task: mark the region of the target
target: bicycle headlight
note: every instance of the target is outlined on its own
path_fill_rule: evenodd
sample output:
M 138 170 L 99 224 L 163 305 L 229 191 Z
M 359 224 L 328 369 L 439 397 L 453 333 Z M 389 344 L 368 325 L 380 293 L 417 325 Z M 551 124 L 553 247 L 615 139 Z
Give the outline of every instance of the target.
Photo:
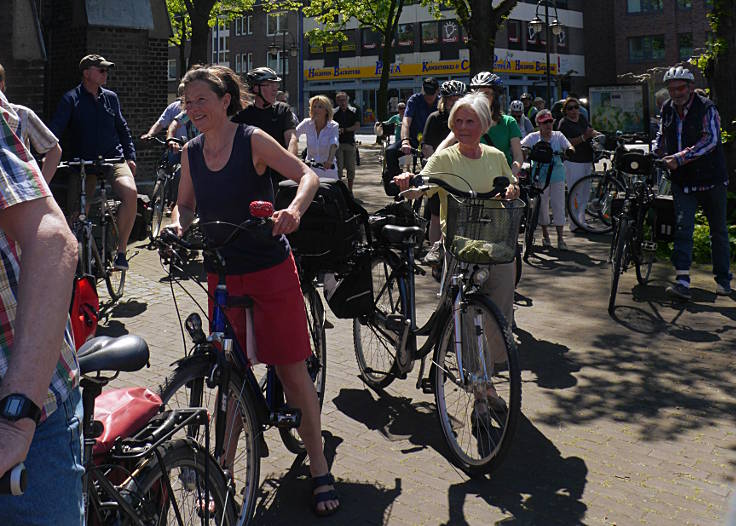
M 479 268 L 475 270 L 472 276 L 473 283 L 477 286 L 481 286 L 489 277 L 490 273 L 487 268 Z

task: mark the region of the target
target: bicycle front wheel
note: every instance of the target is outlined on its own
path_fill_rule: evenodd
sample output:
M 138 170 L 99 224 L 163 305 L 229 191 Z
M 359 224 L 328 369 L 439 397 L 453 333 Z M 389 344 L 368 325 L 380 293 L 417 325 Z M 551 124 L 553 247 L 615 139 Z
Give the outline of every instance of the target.
M 231 480 L 235 488 L 234 500 L 237 514 L 243 525 L 249 524 L 255 508 L 256 495 L 259 484 L 262 433 L 248 390 L 237 371 L 231 370 L 228 388 L 228 420 L 225 427 L 223 447 L 225 454 L 221 464 L 228 469 Z M 166 408 L 171 409 L 190 407 L 206 407 L 210 415 L 216 415 L 216 389 L 208 387 L 206 380 L 210 375 L 214 361 L 212 356 L 200 354 L 191 356 L 179 362 L 175 371 L 167 378 L 159 389 L 159 394 Z M 188 429 L 187 435 L 204 445 L 202 428 Z M 213 449 L 215 444 L 216 421 L 210 424 L 210 442 Z
M 529 206 L 527 210 L 527 218 L 525 232 L 524 261 L 528 261 L 528 258 L 533 254 L 534 234 L 538 223 L 539 211 L 539 202 L 540 196 L 538 196 L 529 198 Z
M 401 317 L 405 311 L 405 295 L 398 277 L 398 264 L 394 264 L 385 254 L 378 254 L 371 260 L 371 273 L 375 310 L 370 314 L 353 320 L 353 333 L 356 358 L 363 382 L 371 388 L 380 389 L 389 385 L 395 378 L 396 345 L 399 340 L 399 333 L 388 326 L 390 316 Z
M 611 209 L 613 197 L 619 192 L 624 192 L 624 187 L 622 183 L 609 173 L 594 173 L 579 179 L 568 191 L 567 208 L 569 219 L 578 227 L 588 232 L 601 234 L 610 232 L 613 228 L 612 213 Z
M 218 465 L 205 449 L 191 439 L 179 439 L 166 442 L 159 447 L 163 471 L 156 456 L 151 454 L 136 471 L 138 475 L 128 483 L 127 488 L 130 495 L 138 497 L 133 502 L 137 512 L 137 516 L 143 524 L 179 524 L 173 504 L 174 502 L 185 525 L 195 525 L 207 524 L 228 526 L 236 524 L 235 510 L 227 494 L 227 481 Z M 209 522 L 204 522 L 205 498 L 208 494 Z M 164 472 L 169 480 L 171 492 L 164 477 Z
M 450 317 L 435 353 L 433 383 L 439 422 L 449 450 L 450 461 L 471 476 L 480 476 L 491 472 L 498 467 L 508 453 L 519 419 L 521 404 L 521 382 L 517 351 L 506 322 L 499 310 L 487 297 L 475 295 L 466 299 L 459 313 L 461 329 L 455 332 L 454 316 Z
M 150 240 L 153 242 L 159 236 L 163 219 L 165 203 L 165 197 L 167 186 L 167 181 L 164 179 L 159 179 L 156 183 L 152 195 L 152 213 L 150 235 Z
M 617 292 L 620 277 L 623 272 L 626 262 L 630 233 L 630 224 L 627 218 L 621 217 L 617 222 L 615 233 L 612 241 L 611 264 L 611 286 L 609 296 L 608 312 L 611 313 L 614 311 Z
M 113 301 L 117 301 L 123 294 L 127 270 L 119 270 L 114 268 L 114 258 L 116 257 L 119 237 L 118 232 L 116 227 L 110 217 L 105 224 L 105 235 L 106 253 L 104 273 L 105 281 L 108 291 Z
M 306 360 L 307 370 L 314 384 L 318 399 L 320 410 L 323 404 L 326 382 L 326 337 L 324 325 L 324 307 L 317 291 L 311 283 L 302 286 L 307 318 L 310 341 L 312 352 L 311 356 Z M 285 447 L 292 453 L 299 454 L 306 451 L 304 444 L 295 428 L 278 428 Z
M 638 248 L 635 260 L 634 259 L 637 279 L 639 284 L 643 286 L 648 283 L 654 261 L 657 244 L 655 236 L 655 213 L 652 209 L 649 214 L 648 212 L 641 223 L 638 244 Z

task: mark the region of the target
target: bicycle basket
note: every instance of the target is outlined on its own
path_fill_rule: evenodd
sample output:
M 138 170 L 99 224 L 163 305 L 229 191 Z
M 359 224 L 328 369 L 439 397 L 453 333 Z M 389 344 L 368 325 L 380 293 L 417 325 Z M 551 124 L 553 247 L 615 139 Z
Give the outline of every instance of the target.
M 520 224 L 525 211 L 525 204 L 519 198 L 513 201 L 468 199 L 460 200 L 448 194 L 446 232 L 446 249 L 459 261 L 481 264 L 499 264 L 512 262 L 515 256 Z

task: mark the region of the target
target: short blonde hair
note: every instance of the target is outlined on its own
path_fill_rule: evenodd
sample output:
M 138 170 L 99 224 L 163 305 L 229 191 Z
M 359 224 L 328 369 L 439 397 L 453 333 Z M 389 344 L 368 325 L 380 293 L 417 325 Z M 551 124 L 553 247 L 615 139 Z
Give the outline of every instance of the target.
M 327 96 L 321 95 L 317 95 L 309 98 L 309 112 L 310 118 L 313 118 L 313 108 L 316 103 L 320 103 L 324 105 L 327 111 L 327 116 L 326 121 L 328 122 L 332 120 L 334 113 L 334 109 L 331 102 Z
M 490 128 L 492 120 L 491 110 L 488 99 L 482 92 L 473 92 L 463 96 L 453 105 L 448 118 L 448 126 L 452 131 L 454 127 L 454 117 L 456 112 L 460 109 L 464 108 L 474 112 L 477 116 L 484 132 Z

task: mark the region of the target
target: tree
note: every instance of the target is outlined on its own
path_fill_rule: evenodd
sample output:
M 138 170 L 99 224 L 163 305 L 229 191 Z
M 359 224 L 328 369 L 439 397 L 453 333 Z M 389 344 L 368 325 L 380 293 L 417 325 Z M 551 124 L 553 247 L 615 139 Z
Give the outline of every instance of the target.
M 711 96 L 718 108 L 721 117 L 722 137 L 726 154 L 730 182 L 729 186 L 732 191 L 736 191 L 736 99 L 733 95 L 733 87 L 736 80 L 733 70 L 733 64 L 736 64 L 736 0 L 713 0 L 713 11 L 707 15 L 714 36 L 708 43 L 705 51 L 693 60 L 708 81 L 711 92 Z
M 209 64 L 207 49 L 209 38 L 209 30 L 216 22 L 219 16 L 226 20 L 230 20 L 252 10 L 256 0 L 166 0 L 168 10 L 174 31 L 171 43 L 180 47 L 180 71 L 185 71 L 186 66 L 194 63 Z M 187 62 L 185 58 L 185 45 L 187 38 L 191 38 L 190 52 Z
M 460 23 L 468 36 L 468 43 L 470 63 L 470 72 L 471 76 L 481 71 L 492 71 L 494 64 L 496 34 L 498 30 L 506 20 L 509 14 L 516 5 L 519 0 L 502 0 L 495 8 L 490 0 L 444 0 L 445 4 L 455 8 Z

